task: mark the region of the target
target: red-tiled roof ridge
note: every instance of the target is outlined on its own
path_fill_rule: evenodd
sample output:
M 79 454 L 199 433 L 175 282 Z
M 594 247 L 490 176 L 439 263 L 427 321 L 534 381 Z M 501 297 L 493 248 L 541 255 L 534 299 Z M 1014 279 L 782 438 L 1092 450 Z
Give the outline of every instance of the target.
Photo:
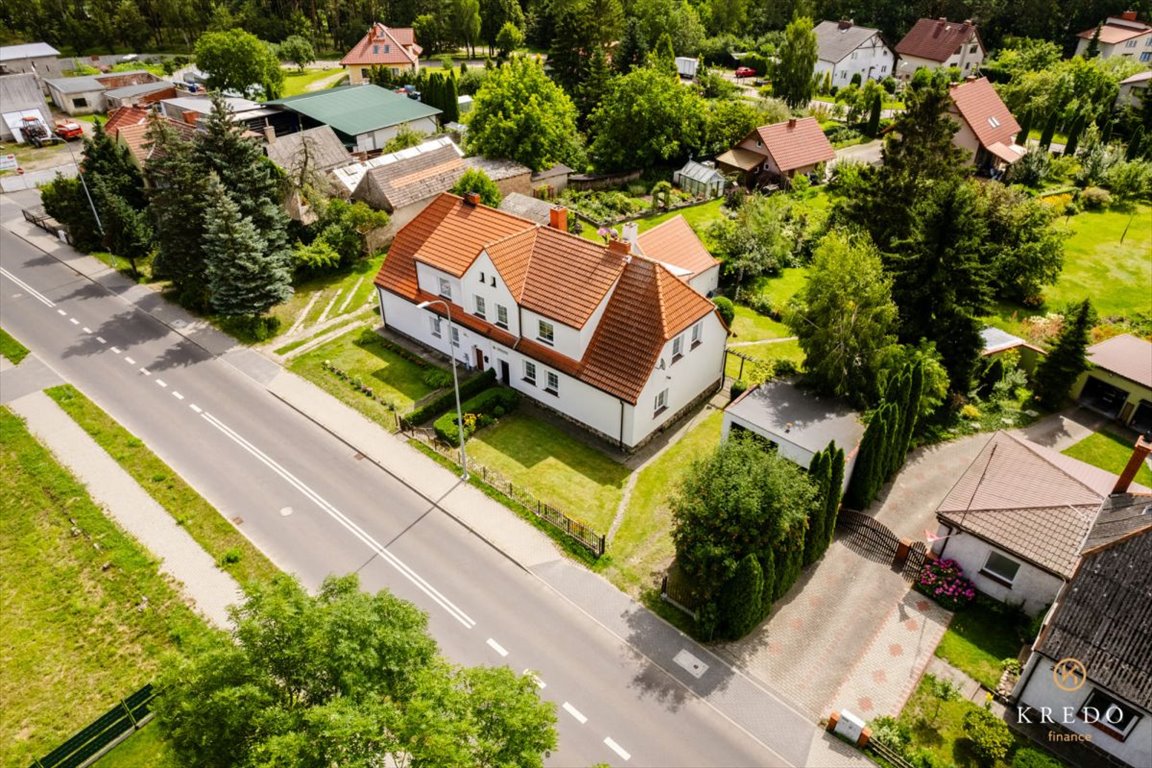
M 719 263 L 711 254 L 703 244 L 683 215 L 677 215 L 640 234 L 638 239 L 643 255 L 662 263 L 686 270 L 690 273 L 687 277 L 694 277 Z
M 977 43 L 983 48 L 983 44 L 974 25 L 969 22 L 953 22 L 946 19 L 920 18 L 896 46 L 896 52 L 903 56 L 913 56 L 939 62 L 943 62 L 953 55 L 958 47 L 974 37 Z
M 769 154 L 781 172 L 786 172 L 817 163 L 830 161 L 835 158 L 835 151 L 820 127 L 819 123 L 813 116 L 802 118 L 792 118 L 776 123 L 757 127 L 754 132 L 758 134 L 765 151 Z
M 121 126 L 137 124 L 148 120 L 151 111 L 134 106 L 121 106 L 109 113 L 103 127 L 108 135 L 115 138 L 118 130 Z
M 366 33 L 340 61 L 340 65 L 369 64 L 410 63 L 414 65 L 418 63 L 418 51 L 411 50 L 421 48 L 414 42 L 414 32 L 409 28 L 405 28 L 412 36 L 413 43 L 405 43 L 396 37 L 390 29 L 380 22 L 375 22 Z M 372 52 L 372 45 L 380 45 L 381 38 L 387 38 L 388 52 Z
M 985 76 L 955 84 L 950 87 L 950 96 L 958 114 L 970 127 L 983 147 L 987 148 L 997 143 L 1009 145 L 1020 130 L 1020 126 Z M 996 124 L 992 124 L 989 120 L 995 120 Z

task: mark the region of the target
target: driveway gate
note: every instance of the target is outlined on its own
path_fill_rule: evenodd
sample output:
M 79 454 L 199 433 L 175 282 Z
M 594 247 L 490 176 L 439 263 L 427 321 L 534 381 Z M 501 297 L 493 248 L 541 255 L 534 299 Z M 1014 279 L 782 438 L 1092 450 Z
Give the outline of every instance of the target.
M 867 515 L 857 511 L 842 509 L 837 517 L 837 527 L 841 533 L 842 541 L 852 550 L 869 559 L 890 565 L 908 580 L 914 580 L 920 572 L 926 557 L 926 546 L 922 541 L 913 542 L 902 539 L 884 524 Z

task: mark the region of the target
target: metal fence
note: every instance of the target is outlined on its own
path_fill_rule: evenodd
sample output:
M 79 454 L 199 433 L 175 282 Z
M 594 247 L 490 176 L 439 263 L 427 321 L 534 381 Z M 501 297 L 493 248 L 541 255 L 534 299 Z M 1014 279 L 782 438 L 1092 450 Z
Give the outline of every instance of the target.
M 116 740 L 140 727 L 151 717 L 150 705 L 155 695 L 152 684 L 148 684 L 124 699 L 115 706 L 53 751 L 33 762 L 31 768 L 79 768 L 88 765 Z
M 920 572 L 927 556 L 925 543 L 918 541 L 914 542 L 902 539 L 884 524 L 865 514 L 854 510 L 842 509 L 837 518 L 837 525 L 843 536 L 842 540 L 849 548 L 870 559 L 889 564 L 906 579 L 914 580 Z
M 661 599 L 695 619 L 697 618 L 698 601 L 687 577 L 680 568 L 677 561 L 673 561 L 662 578 L 661 585 Z
M 470 473 L 477 475 L 487 484 L 518 502 L 553 527 L 570 537 L 597 557 L 602 556 L 606 549 L 606 536 L 594 530 L 584 522 L 537 498 L 526 489 L 509 481 L 496 471 L 470 460 L 468 464 Z M 446 445 L 436 437 L 433 430 L 426 428 L 411 428 L 404 433 L 410 437 L 417 439 L 454 463 L 458 463 L 458 448 Z
M 72 239 L 65 226 L 47 214 L 43 206 L 37 206 L 32 208 L 23 209 L 23 218 L 34 225 L 51 233 L 59 238 L 62 232 L 68 245 L 72 243 Z

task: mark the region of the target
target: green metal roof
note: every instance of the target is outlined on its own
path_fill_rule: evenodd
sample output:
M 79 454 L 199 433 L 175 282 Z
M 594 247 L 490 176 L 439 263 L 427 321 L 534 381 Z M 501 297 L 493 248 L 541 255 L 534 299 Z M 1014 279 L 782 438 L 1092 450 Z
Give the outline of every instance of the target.
M 270 105 L 280 105 L 330 126 L 334 129 L 349 136 L 355 136 L 419 119 L 441 115 L 440 110 L 378 86 L 369 85 L 345 86 L 283 98 L 266 102 Z

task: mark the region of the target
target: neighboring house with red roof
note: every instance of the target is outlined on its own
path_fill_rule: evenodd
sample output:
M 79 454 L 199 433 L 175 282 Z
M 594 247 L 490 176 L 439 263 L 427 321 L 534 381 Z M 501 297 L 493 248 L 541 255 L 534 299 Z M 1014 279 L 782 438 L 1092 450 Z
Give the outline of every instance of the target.
M 147 135 L 151 118 L 163 121 L 184 138 L 190 140 L 195 134 L 197 130 L 194 125 L 175 120 L 140 107 L 120 107 L 109 113 L 108 119 L 104 126 L 105 133 L 127 148 L 133 162 L 142 172 L 154 151 Z
M 996 432 L 937 508 L 938 531 L 931 548 L 939 556 L 957 561 L 978 590 L 1002 602 L 1021 606 L 1030 615 L 1038 614 L 1052 604 L 1062 587 L 1075 574 L 1084 544 L 1100 518 L 1102 505 L 1117 491 L 1146 494 L 1152 491 L 1108 472 L 1006 432 Z
M 791 118 L 786 121 L 756 128 L 733 147 L 716 158 L 717 165 L 727 172 L 737 174 L 746 186 L 755 187 L 771 183 L 787 183 L 797 174 L 810 174 L 820 165 L 835 158 L 835 151 L 814 117 Z
M 1130 334 L 1122 334 L 1090 346 L 1087 350 L 1087 359 L 1091 365 L 1090 369 L 1081 375 L 1071 390 L 1071 397 L 1086 406 L 1116 420 L 1142 434 L 1152 435 L 1152 343 Z
M 986 77 L 968 79 L 950 87 L 951 106 L 948 110 L 960 126 L 953 137 L 953 144 L 965 152 L 967 161 L 978 168 L 1000 170 L 1020 159 L 1027 152 L 1024 147 L 1015 143 L 1020 126 Z
M 419 68 L 419 56 L 423 49 L 416 43 L 413 28 L 389 28 L 378 22 L 372 25 L 362 39 L 341 59 L 340 63 L 349 74 L 351 86 L 370 82 L 371 67 L 380 67 L 390 70 L 394 75 L 406 71 L 418 72 Z
M 899 59 L 896 70 L 898 79 L 907 80 L 920 68 L 934 69 L 956 67 L 965 76 L 975 74 L 984 60 L 986 52 L 975 26 L 971 21 L 952 22 L 943 17 L 936 19 L 920 19 L 896 46 L 896 52 Z
M 376 280 L 384 325 L 428 347 L 449 354 L 470 368 L 494 370 L 499 381 L 629 451 L 636 448 L 722 384 L 727 330 L 711 302 L 660 262 L 658 254 L 641 255 L 624 239 L 601 245 L 565 232 L 567 215 L 553 216 L 554 226 L 544 226 L 445 192 L 398 232 Z M 419 305 L 437 300 L 451 304 L 451 324 L 446 322 L 443 304 Z
M 1117 17 L 1109 17 L 1099 26 L 1098 55 L 1101 58 L 1121 57 L 1132 58 L 1145 63 L 1152 62 L 1152 25 L 1139 21 L 1135 11 L 1125 11 Z M 1097 33 L 1097 27 L 1079 32 L 1075 55 L 1083 57 Z

